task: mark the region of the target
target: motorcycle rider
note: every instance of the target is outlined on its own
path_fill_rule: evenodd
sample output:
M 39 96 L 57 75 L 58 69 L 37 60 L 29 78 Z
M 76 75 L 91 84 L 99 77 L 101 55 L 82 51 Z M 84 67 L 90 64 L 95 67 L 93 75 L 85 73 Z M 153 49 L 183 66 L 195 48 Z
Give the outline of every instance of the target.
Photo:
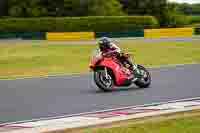
M 134 73 L 132 74 L 139 75 L 140 75 L 140 71 L 136 68 L 138 67 L 132 63 L 129 59 L 129 58 L 124 55 L 125 54 L 121 52 L 121 50 L 110 38 L 106 37 L 101 37 L 103 38 L 100 38 L 98 42 L 99 48 L 103 55 L 104 56 L 108 54 L 113 53 L 117 54 L 117 59 L 119 59 L 126 68 L 127 63 L 129 65 L 129 69 Z

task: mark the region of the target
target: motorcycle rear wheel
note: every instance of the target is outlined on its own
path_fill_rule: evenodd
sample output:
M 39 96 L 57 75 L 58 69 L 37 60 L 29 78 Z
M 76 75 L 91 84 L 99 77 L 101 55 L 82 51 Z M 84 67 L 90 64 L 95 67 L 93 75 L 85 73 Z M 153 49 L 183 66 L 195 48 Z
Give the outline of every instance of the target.
M 142 70 L 148 75 L 146 77 L 138 79 L 135 83 L 135 85 L 139 87 L 140 88 L 148 88 L 151 84 L 151 75 L 149 71 L 144 67 L 142 65 L 138 65 L 138 69 Z

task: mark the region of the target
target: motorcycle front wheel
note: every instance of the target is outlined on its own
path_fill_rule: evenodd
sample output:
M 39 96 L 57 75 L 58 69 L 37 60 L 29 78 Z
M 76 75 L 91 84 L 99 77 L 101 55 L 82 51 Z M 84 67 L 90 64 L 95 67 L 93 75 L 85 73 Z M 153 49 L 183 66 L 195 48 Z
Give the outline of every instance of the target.
M 114 79 L 112 73 L 109 71 L 108 70 L 107 76 L 106 78 L 106 74 L 104 70 L 98 70 L 94 72 L 94 80 L 96 84 L 102 91 L 107 92 L 113 91 L 114 85 Z

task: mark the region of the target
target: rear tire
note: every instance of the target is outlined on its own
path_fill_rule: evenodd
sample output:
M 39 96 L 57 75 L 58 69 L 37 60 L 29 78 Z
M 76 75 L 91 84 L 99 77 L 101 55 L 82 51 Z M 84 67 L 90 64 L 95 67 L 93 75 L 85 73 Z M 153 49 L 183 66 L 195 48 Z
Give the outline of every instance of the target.
M 114 78 L 112 72 L 113 71 L 108 71 L 108 75 L 109 79 L 105 79 L 105 71 L 103 70 L 98 70 L 94 72 L 94 80 L 96 84 L 99 88 L 101 90 L 105 92 L 108 92 L 113 91 L 114 87 Z
M 141 88 L 148 88 L 151 84 L 151 75 L 149 71 L 144 67 L 142 65 L 138 65 L 138 69 L 143 70 L 145 72 L 146 72 L 147 75 L 145 79 L 145 77 L 137 80 L 135 83 L 135 85 Z

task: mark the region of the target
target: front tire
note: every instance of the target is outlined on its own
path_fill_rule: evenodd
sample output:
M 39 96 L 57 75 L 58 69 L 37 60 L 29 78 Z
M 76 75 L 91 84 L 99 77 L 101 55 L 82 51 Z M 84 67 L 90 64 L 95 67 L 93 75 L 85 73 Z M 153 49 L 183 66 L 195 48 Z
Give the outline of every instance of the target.
M 103 70 L 98 70 L 94 72 L 94 80 L 96 84 L 102 91 L 107 92 L 113 91 L 114 87 L 114 78 L 111 71 L 108 71 L 108 79 L 106 78 L 105 71 Z
M 135 85 L 141 88 L 148 88 L 151 84 L 151 75 L 149 71 L 144 67 L 142 65 L 138 65 L 138 69 L 139 69 L 145 72 L 146 76 L 139 79 L 135 82 Z

